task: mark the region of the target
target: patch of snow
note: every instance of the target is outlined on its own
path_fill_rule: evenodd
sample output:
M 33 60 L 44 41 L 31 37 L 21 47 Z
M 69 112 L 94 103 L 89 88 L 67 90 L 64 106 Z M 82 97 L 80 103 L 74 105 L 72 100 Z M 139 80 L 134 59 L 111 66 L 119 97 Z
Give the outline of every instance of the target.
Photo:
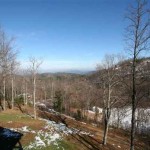
M 89 135 L 90 135 L 90 133 L 83 131 L 81 131 L 80 134 Z
M 61 123 L 57 123 L 53 121 L 48 120 L 40 118 L 40 120 L 42 120 L 46 122 L 46 124 L 44 128 L 47 131 L 41 130 L 39 130 L 36 134 L 34 142 L 30 143 L 28 146 L 24 147 L 24 150 L 27 150 L 40 148 L 48 146 L 52 144 L 58 147 L 57 148 L 57 150 L 59 146 L 58 141 L 62 140 L 62 137 L 65 135 L 74 134 L 78 133 L 79 134 L 83 134 L 92 136 L 94 136 L 89 133 L 90 132 L 81 131 L 77 129 L 73 128 L 68 128 L 65 124 Z M 31 130 L 27 127 L 25 127 L 27 126 L 23 127 L 24 131 L 28 131 L 32 133 L 33 131 L 35 134 L 35 131 Z M 63 147 L 60 148 L 64 149 Z
M 51 140 L 50 141 L 52 142 L 60 138 L 60 135 L 57 133 L 55 133 L 52 137 L 51 135 Z
M 35 145 L 29 145 L 29 146 L 24 148 L 24 149 L 28 149 L 29 150 L 35 147 L 33 146 Z
M 43 142 L 39 136 L 36 136 L 35 138 L 36 142 L 35 140 L 36 146 L 36 147 L 40 147 L 38 146 L 42 147 L 40 146 L 45 147 L 46 146 L 44 142 Z
M 47 131 L 40 130 L 38 131 L 36 137 L 35 135 L 35 139 L 34 142 L 29 144 L 28 146 L 24 147 L 24 150 L 29 150 L 33 148 L 34 149 L 40 148 L 48 146 L 53 143 L 53 144 L 58 145 L 57 142 L 57 140 L 61 140 L 61 136 L 63 135 L 60 134 L 56 132 L 58 131 L 55 131 L 53 127 L 49 126 L 49 128 L 47 124 Z
M 90 110 L 86 110 L 89 112 L 87 113 L 95 114 L 95 112 Z
M 33 130 L 32 130 L 29 132 L 35 134 L 37 132 Z
M 55 112 L 53 113 L 57 112 L 53 109 L 48 109 L 49 112 Z
M 43 103 L 37 102 L 36 105 L 42 107 L 46 108 L 46 105 Z
M 24 126 L 23 128 L 22 126 L 22 132 L 30 132 L 28 128 L 27 130 L 28 126 Z
M 92 108 L 94 112 L 98 111 L 98 113 L 102 113 L 103 111 L 103 109 L 99 107 L 94 106 L 93 108 Z M 97 109 L 97 110 L 96 111 L 96 109 Z
M 17 128 L 11 128 L 11 130 L 16 131 L 23 133 L 37 133 L 35 131 L 30 129 L 28 126 L 23 126 L 25 127 Z

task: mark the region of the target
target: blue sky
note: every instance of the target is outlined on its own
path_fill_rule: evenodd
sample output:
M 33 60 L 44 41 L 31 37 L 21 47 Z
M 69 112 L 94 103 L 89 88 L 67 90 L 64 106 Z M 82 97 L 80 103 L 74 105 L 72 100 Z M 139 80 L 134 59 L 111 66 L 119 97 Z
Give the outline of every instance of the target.
M 71 70 L 93 70 L 96 68 L 96 64 L 99 63 L 106 53 L 120 53 L 124 48 L 124 44 L 123 37 L 125 25 L 124 14 L 125 16 L 125 11 L 131 0 L 0 0 L 0 24 L 8 34 L 16 37 L 16 43 L 18 48 L 20 52 L 17 58 L 22 62 L 23 66 L 27 66 L 29 57 L 32 56 L 43 59 L 44 61 L 41 67 L 43 71 L 47 72 L 51 71 L 53 72 Z

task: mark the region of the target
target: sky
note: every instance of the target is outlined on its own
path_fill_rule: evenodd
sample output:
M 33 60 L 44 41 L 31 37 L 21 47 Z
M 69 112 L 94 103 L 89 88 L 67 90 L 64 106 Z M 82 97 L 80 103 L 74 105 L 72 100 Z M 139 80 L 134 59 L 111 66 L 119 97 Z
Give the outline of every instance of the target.
M 16 48 L 19 50 L 18 59 L 21 63 L 23 67 L 27 67 L 29 64 L 29 57 L 35 57 L 43 60 L 43 64 L 41 66 L 41 70 L 44 72 L 58 72 L 70 70 L 79 70 L 86 71 L 95 70 L 97 64 L 99 64 L 103 58 L 105 54 L 120 53 L 124 50 L 124 29 L 126 26 L 125 20 L 124 18 L 126 10 L 131 1 L 132 0 L 0 0 L 0 24 L 7 34 L 16 38 Z

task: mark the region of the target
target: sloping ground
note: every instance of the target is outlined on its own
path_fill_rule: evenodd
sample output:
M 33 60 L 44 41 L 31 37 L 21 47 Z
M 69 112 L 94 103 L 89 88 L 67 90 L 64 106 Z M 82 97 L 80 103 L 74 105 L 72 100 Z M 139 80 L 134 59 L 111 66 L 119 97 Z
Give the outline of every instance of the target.
M 21 143 L 24 149 L 25 150 L 29 149 L 30 150 L 36 150 L 40 149 L 45 150 L 97 150 L 128 150 L 129 148 L 129 135 L 124 132 L 120 130 L 118 130 L 110 129 L 110 131 L 108 137 L 108 143 L 106 146 L 102 146 L 102 141 L 103 131 L 101 127 L 96 127 L 95 125 L 85 124 L 87 123 L 77 121 L 73 118 L 64 115 L 60 115 L 57 113 L 55 114 L 47 112 L 41 111 L 38 112 L 41 118 L 46 118 L 44 119 L 38 119 L 36 120 L 32 118 L 32 117 L 25 114 L 21 113 L 17 110 L 7 110 L 9 111 L 1 112 L 0 115 L 0 126 L 18 131 L 18 132 L 23 133 L 23 136 L 21 140 Z M 150 149 L 150 144 L 149 146 L 146 142 L 147 140 L 145 139 L 145 143 L 141 141 L 144 139 L 137 139 L 136 142 L 136 149 L 139 150 L 146 150 Z M 27 108 L 26 108 L 26 112 L 29 110 L 29 115 L 31 110 Z
M 77 121 L 73 118 L 69 117 L 65 115 L 54 114 L 52 113 L 41 111 L 39 111 L 39 115 L 47 119 L 52 120 L 59 123 L 59 122 L 64 123 L 67 127 L 72 128 L 78 129 L 78 133 L 77 131 L 76 134 L 72 134 L 68 137 L 66 137 L 70 140 L 74 140 L 77 142 L 75 143 L 80 143 L 84 148 L 85 149 L 97 150 L 100 149 L 108 149 L 112 150 L 115 149 L 115 150 L 119 149 L 128 150 L 130 145 L 130 139 L 129 132 L 126 132 L 122 130 L 110 128 L 108 136 L 108 142 L 107 146 L 102 146 L 101 142 L 102 144 L 103 131 L 102 127 L 97 127 L 94 125 L 89 124 Z M 139 150 L 149 150 L 150 148 L 150 141 L 147 137 L 146 139 L 137 137 L 136 140 L 136 149 Z M 81 133 L 85 133 L 86 134 L 81 134 Z
M 0 115 L 0 125 L 1 127 L 8 128 L 14 131 L 16 131 L 23 134 L 23 136 L 20 142 L 24 150 L 36 150 L 40 149 L 47 150 L 55 150 L 57 149 L 64 150 L 62 149 L 71 150 L 69 149 L 74 150 L 78 149 L 78 147 L 72 143 L 65 140 L 65 134 L 56 129 L 54 125 L 46 120 L 40 119 L 35 120 L 32 117 L 25 114 L 20 113 L 20 111 L 16 110 L 6 110 L 8 111 L 1 112 Z

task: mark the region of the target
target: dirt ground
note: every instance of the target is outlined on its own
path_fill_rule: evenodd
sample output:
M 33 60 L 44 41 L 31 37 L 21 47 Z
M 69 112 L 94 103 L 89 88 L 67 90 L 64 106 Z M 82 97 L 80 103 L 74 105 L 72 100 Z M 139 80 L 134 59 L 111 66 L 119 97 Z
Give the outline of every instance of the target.
M 81 145 L 81 150 L 129 150 L 130 142 L 130 138 L 129 133 L 128 131 L 124 131 L 120 129 L 115 129 L 111 128 L 109 129 L 107 145 L 105 146 L 102 145 L 103 131 L 102 127 L 97 127 L 94 125 L 78 121 L 73 118 L 69 117 L 65 115 L 61 115 L 45 112 L 39 111 L 39 116 L 43 117 L 43 118 L 51 120 L 56 122 L 60 122 L 66 124 L 67 127 L 71 128 L 75 128 L 79 130 L 79 132 L 66 137 L 67 139 L 79 145 Z M 146 138 L 148 137 L 137 136 L 135 142 L 135 149 L 138 150 L 150 150 L 150 139 Z M 81 134 L 79 133 L 84 131 L 84 132 L 88 132 L 91 134 L 87 135 L 85 134 Z

